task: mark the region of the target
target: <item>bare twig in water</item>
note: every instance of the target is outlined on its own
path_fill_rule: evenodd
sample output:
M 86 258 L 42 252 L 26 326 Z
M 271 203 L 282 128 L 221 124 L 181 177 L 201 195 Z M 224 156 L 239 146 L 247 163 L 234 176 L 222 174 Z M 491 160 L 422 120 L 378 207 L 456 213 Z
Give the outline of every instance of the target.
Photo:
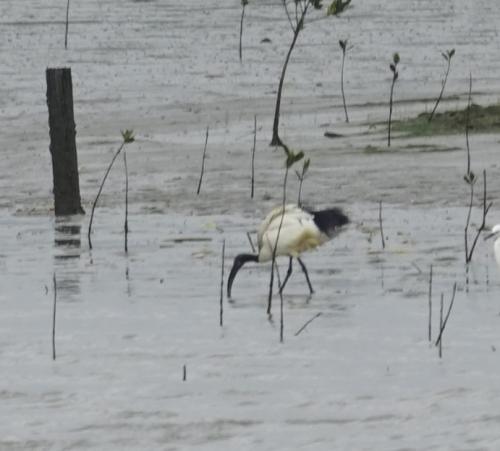
M 429 282 L 428 303 L 428 338 L 429 342 L 432 342 L 432 292 L 433 270 L 433 266 L 431 263 L 430 267 Z
M 53 278 L 53 290 L 54 294 L 53 303 L 53 311 L 52 338 L 52 356 L 53 360 L 56 360 L 55 334 L 56 326 L 56 314 L 57 292 L 57 288 L 56 275 L 54 271 Z
M 308 325 L 317 318 L 322 315 L 322 312 L 319 312 L 307 321 L 294 335 L 297 336 L 304 330 L 305 330 Z
M 201 189 L 202 179 L 204 174 L 205 164 L 207 146 L 208 142 L 209 132 L 209 126 L 207 126 L 206 132 L 206 136 L 203 154 L 202 159 L 202 164 L 200 176 L 198 185 L 197 190 L 197 195 L 199 195 Z
M 126 154 L 126 151 L 123 151 L 124 166 L 125 174 L 125 210 L 124 233 L 124 247 L 125 253 L 128 253 L 128 230 L 129 232 L 128 223 L 128 193 L 129 187 L 128 170 Z
M 223 241 L 222 248 L 221 269 L 221 274 L 220 295 L 220 325 L 222 328 L 223 324 L 223 298 L 224 278 L 224 274 L 225 252 L 225 238 Z
M 440 322 L 440 331 L 437 339 L 435 343 L 437 347 L 440 343 L 448 320 L 453 306 L 456 293 L 457 285 L 455 281 L 453 288 L 453 292 L 450 304 L 446 315 L 444 319 L 444 321 Z M 443 309 L 442 305 L 441 304 L 441 313 Z
M 246 234 L 252 250 L 252 253 L 256 253 L 256 250 L 251 237 L 250 232 L 247 231 Z
M 468 101 L 466 113 L 465 135 L 466 139 L 467 157 L 467 168 L 466 177 L 471 174 L 471 164 L 470 149 L 469 140 L 470 118 L 470 111 L 472 104 L 471 94 L 472 92 L 472 75 L 470 72 L 469 81 Z
M 382 214 L 382 202 L 380 199 L 379 204 L 379 225 L 381 237 L 382 248 L 385 249 L 385 242 L 383 229 Z
M 248 4 L 248 0 L 241 0 L 242 11 L 241 15 L 240 24 L 239 45 L 239 59 L 241 63 L 242 61 L 242 45 L 243 27 L 245 8 Z
M 255 170 L 255 156 L 256 146 L 257 124 L 257 117 L 258 116 L 254 115 L 254 135 L 252 152 L 251 163 L 251 197 L 253 200 L 254 194 L 254 184 L 255 176 L 254 178 Z
M 69 14 L 70 0 L 67 0 L 66 16 L 65 29 L 65 49 L 67 49 L 68 39 L 69 18 Z
M 440 304 L 440 330 L 444 329 L 443 328 L 443 319 L 444 301 L 444 297 L 443 293 L 441 293 Z M 440 338 L 439 343 L 439 358 L 442 358 L 442 341 Z

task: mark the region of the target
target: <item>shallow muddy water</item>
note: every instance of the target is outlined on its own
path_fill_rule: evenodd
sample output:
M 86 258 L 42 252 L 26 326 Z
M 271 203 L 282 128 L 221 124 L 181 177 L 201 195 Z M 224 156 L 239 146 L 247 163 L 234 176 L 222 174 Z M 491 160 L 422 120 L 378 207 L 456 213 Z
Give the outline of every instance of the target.
M 464 136 L 407 139 L 396 136 L 391 149 L 386 149 L 384 127 L 369 127 L 386 119 L 390 74 L 387 65 L 395 50 L 402 58 L 394 115 L 399 119 L 431 108 L 445 67 L 439 51 L 453 47 L 457 50 L 442 108 L 464 108 L 469 71 L 474 75 L 474 102 L 490 103 L 498 100 L 498 33 L 499 13 L 495 1 L 435 1 L 357 2 L 344 18 L 316 21 L 307 25 L 289 67 L 283 102 L 282 135 L 291 146 L 305 150 L 312 163 L 303 187 L 303 201 L 312 207 L 342 206 L 353 222 L 336 240 L 304 256 L 316 292 L 311 298 L 298 268 L 293 274 L 284 295 L 284 344 L 279 343 L 279 297 L 275 295 L 272 319 L 265 314 L 269 267 L 248 264 L 233 285 L 234 302 L 224 302 L 224 328 L 219 326 L 220 259 L 222 240 L 226 242 L 226 276 L 235 254 L 250 251 L 246 233 L 254 232 L 267 211 L 281 201 L 283 154 L 268 146 L 276 85 L 290 30 L 278 2 L 257 2 L 247 8 L 243 65 L 237 61 L 239 1 L 186 2 L 181 6 L 164 1 L 124 2 L 110 0 L 72 4 L 68 51 L 63 51 L 64 11 L 57 2 L 0 2 L 0 115 L 2 119 L 0 189 L 0 449 L 238 450 L 375 450 L 430 449 L 495 450 L 500 447 L 499 369 L 500 275 L 494 263 L 491 243 L 480 238 L 468 276 L 464 265 L 463 236 L 469 191 L 462 179 L 466 162 Z M 82 199 L 88 215 L 62 219 L 53 218 L 44 71 L 47 66 L 72 66 Z M 123 252 L 124 179 L 121 161 L 113 168 L 95 215 L 92 252 L 87 245 L 89 209 L 108 161 L 120 142 L 120 129 L 134 128 L 138 140 L 127 147 L 130 181 L 129 254 Z M 494 203 L 487 224 L 500 223 L 498 135 L 471 135 L 472 165 L 477 175 L 488 169 L 488 196 Z M 455 281 L 458 291 L 444 336 L 442 360 L 427 338 L 429 269 L 434 268 L 432 334 L 436 339 L 441 292 L 447 309 Z M 352 122 L 345 125 L 340 100 L 338 39 L 347 37 L 355 44 L 347 61 L 347 91 Z M 254 113 L 258 119 L 255 199 L 249 199 Z M 54 272 L 57 284 L 56 361 L 52 361 L 51 339 Z M 211 127 L 201 196 L 196 195 L 206 125 Z M 473 231 L 481 222 L 481 179 L 472 216 Z M 378 216 L 381 199 L 386 249 L 381 249 Z M 291 173 L 287 196 L 296 200 L 298 184 Z M 323 137 L 325 130 L 345 135 L 337 140 Z M 309 320 L 320 313 L 301 334 L 294 335 Z

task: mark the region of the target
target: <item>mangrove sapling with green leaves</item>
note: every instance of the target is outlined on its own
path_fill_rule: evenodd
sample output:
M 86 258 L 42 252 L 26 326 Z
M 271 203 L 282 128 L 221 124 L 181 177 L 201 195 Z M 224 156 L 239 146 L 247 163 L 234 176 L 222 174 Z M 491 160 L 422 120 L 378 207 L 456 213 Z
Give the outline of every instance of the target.
M 444 78 L 442 81 L 442 87 L 433 109 L 428 119 L 428 122 L 431 122 L 433 118 L 439 104 L 443 96 L 446 84 L 450 70 L 451 64 L 451 60 L 455 53 L 455 49 L 451 49 L 441 53 L 443 57 L 447 63 L 447 66 Z
M 112 159 L 108 166 L 104 176 L 102 180 L 97 194 L 92 205 L 92 207 L 88 230 L 88 238 L 89 248 L 92 249 L 92 244 L 91 237 L 93 220 L 96 206 L 103 189 L 106 180 L 116 159 L 119 155 L 123 149 L 125 145 L 134 142 L 135 138 L 132 130 L 121 131 L 122 139 L 122 143 L 114 154 Z
M 248 4 L 248 0 L 241 0 L 242 11 L 241 14 L 240 23 L 239 44 L 239 59 L 241 63 L 242 61 L 242 45 L 243 27 L 245 11 L 245 8 Z
M 397 68 L 400 58 L 399 54 L 397 52 L 393 54 L 393 60 L 389 67 L 393 75 L 392 80 L 390 93 L 389 108 L 388 132 L 388 148 L 391 144 L 391 124 L 392 120 L 393 102 L 394 87 L 397 80 L 399 76 Z
M 285 213 L 286 199 L 286 192 L 288 175 L 290 168 L 304 157 L 303 151 L 295 152 L 289 149 L 283 142 L 281 145 L 285 152 L 286 157 L 285 164 L 285 171 L 283 183 L 282 210 L 280 221 L 275 242 L 272 246 L 273 252 L 272 251 L 271 271 L 269 291 L 267 313 L 269 315 L 271 314 L 272 298 L 272 293 L 274 281 L 274 267 L 276 259 L 276 253 L 284 217 Z
M 287 18 L 293 33 L 293 37 L 284 62 L 281 73 L 278 87 L 273 125 L 271 146 L 282 146 L 283 143 L 279 135 L 279 131 L 280 109 L 283 85 L 288 64 L 299 35 L 304 27 L 305 20 L 308 13 L 311 9 L 316 10 L 321 10 L 323 5 L 321 0 L 282 0 Z M 334 0 L 327 9 L 327 16 L 339 16 L 345 11 L 351 2 L 351 0 Z M 294 6 L 294 10 L 291 12 L 292 6 Z
M 339 44 L 342 51 L 341 75 L 341 91 L 345 116 L 345 120 L 347 124 L 349 121 L 348 113 L 347 108 L 344 87 L 344 69 L 346 53 L 350 48 L 347 47 L 348 41 L 347 39 L 343 40 L 339 40 Z
M 301 207 L 301 199 L 302 187 L 304 179 L 307 173 L 308 169 L 310 165 L 310 159 L 308 158 L 303 160 L 303 166 L 301 172 L 300 172 L 296 170 L 295 173 L 299 180 L 298 201 L 298 206 Z

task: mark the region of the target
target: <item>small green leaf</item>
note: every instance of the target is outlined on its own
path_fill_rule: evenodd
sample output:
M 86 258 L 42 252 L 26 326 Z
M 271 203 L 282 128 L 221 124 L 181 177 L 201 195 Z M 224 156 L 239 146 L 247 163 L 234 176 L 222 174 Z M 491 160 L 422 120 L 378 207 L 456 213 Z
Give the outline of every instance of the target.
M 452 49 L 447 52 L 449 57 L 450 60 L 453 57 L 455 53 L 455 49 Z
M 308 170 L 308 169 L 310 165 L 310 158 L 306 159 L 305 158 L 304 162 L 302 174 L 304 176 Z
M 333 15 L 337 16 L 341 14 L 341 13 L 345 11 L 351 2 L 351 0 L 333 0 L 331 4 L 329 6 L 327 10 L 327 16 Z
M 443 57 L 447 62 L 449 58 L 449 55 L 446 53 L 443 52 L 441 53 Z
M 293 151 L 289 151 L 287 155 L 286 164 L 287 168 L 288 168 L 292 167 L 295 163 L 299 161 L 304 157 L 304 152 L 302 151 L 297 152 L 299 153 L 294 153 Z
M 130 143 L 134 142 L 135 138 L 134 135 L 133 130 L 128 130 L 128 129 L 124 131 L 121 131 L 121 133 L 124 143 Z
M 400 62 L 400 58 L 399 53 L 397 53 L 397 52 L 393 54 L 393 59 L 394 65 L 396 65 Z

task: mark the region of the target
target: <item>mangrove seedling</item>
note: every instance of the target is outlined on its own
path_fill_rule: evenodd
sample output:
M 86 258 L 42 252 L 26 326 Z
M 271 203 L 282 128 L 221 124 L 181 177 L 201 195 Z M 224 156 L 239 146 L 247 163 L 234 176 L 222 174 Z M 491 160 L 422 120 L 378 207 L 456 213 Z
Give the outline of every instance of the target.
M 441 53 L 443 57 L 447 63 L 447 66 L 444 78 L 442 81 L 442 87 L 433 109 L 428 119 L 428 122 L 431 122 L 444 93 L 445 87 L 449 73 L 451 64 L 451 60 L 455 53 L 455 49 L 451 49 Z
M 388 132 L 388 147 L 390 147 L 391 141 L 391 123 L 392 119 L 393 101 L 394 87 L 399 75 L 398 73 L 397 66 L 400 60 L 399 54 L 397 52 L 393 54 L 393 60 L 389 67 L 393 75 L 392 80 L 390 93 L 389 108 Z
M 344 87 L 344 71 L 345 59 L 347 50 L 349 50 L 347 47 L 348 40 L 346 39 L 344 40 L 339 40 L 339 44 L 342 51 L 341 75 L 341 91 L 345 116 L 345 120 L 347 124 L 349 121 L 348 113 L 346 103 Z
M 122 142 L 117 150 L 113 156 L 112 160 L 108 166 L 104 176 L 102 180 L 97 194 L 92 205 L 91 215 L 89 224 L 88 233 L 88 238 L 89 248 L 92 249 L 92 243 L 91 238 L 93 218 L 94 216 L 96 206 L 103 189 L 104 184 L 115 161 L 123 149 L 125 145 L 134 142 L 135 138 L 132 130 L 121 131 L 122 138 Z
M 308 158 L 309 159 L 304 159 L 303 163 L 302 172 L 296 171 L 295 172 L 299 180 L 298 201 L 298 205 L 300 208 L 301 204 L 301 195 L 303 182 L 309 167 L 310 163 L 310 159 Z
M 240 23 L 239 44 L 239 59 L 241 63 L 242 61 L 242 45 L 243 27 L 245 11 L 245 8 L 248 4 L 248 0 L 241 0 L 241 4 L 242 8 Z
M 318 10 L 322 9 L 322 0 L 282 0 L 287 18 L 293 33 L 293 37 L 286 56 L 282 69 L 278 87 L 272 133 L 271 146 L 282 146 L 283 142 L 279 136 L 279 131 L 280 109 L 283 85 L 288 64 L 293 50 L 296 44 L 298 37 L 304 26 L 305 19 L 310 9 Z M 327 9 L 327 16 L 338 16 L 344 12 L 352 1 L 350 0 L 334 0 Z M 291 11 L 291 4 L 294 4 L 294 11 Z
M 278 244 L 285 213 L 286 199 L 286 190 L 289 170 L 294 164 L 304 158 L 304 151 L 295 152 L 282 143 L 282 146 L 285 152 L 286 157 L 285 162 L 285 171 L 283 183 L 282 212 L 276 238 L 273 248 L 271 264 L 271 271 L 269 291 L 267 313 L 269 315 L 271 314 L 272 298 L 272 293 L 274 281 L 274 269 L 276 258 L 277 246 Z

